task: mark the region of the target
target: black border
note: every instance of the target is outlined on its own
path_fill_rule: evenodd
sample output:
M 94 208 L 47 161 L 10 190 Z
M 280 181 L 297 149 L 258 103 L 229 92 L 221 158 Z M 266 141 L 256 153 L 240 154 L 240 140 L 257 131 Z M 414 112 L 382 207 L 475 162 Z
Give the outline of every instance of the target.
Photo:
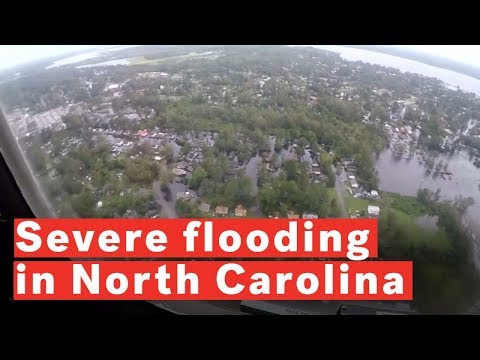
M 258 3 L 207 3 L 203 2 L 169 3 L 144 3 L 106 4 L 102 7 L 100 3 L 89 4 L 84 2 L 69 6 L 41 4 L 24 6 L 18 9 L 9 9 L 0 23 L 0 30 L 4 34 L 0 42 L 6 44 L 199 44 L 339 44 L 347 45 L 382 44 L 469 44 L 478 42 L 477 15 L 473 8 L 459 4 L 450 4 L 444 7 L 440 4 L 423 8 L 417 3 L 384 3 L 344 2 L 295 3 L 290 2 Z

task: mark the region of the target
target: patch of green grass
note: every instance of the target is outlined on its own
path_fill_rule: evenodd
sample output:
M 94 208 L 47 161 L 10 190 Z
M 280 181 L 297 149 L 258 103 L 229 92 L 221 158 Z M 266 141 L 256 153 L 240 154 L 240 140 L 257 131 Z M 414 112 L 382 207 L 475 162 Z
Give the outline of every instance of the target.
M 354 214 L 355 210 L 361 211 L 365 209 L 365 211 L 366 211 L 369 204 L 369 200 L 362 198 L 356 198 L 351 195 L 348 192 L 345 198 L 345 205 L 348 211 L 352 214 Z
M 426 206 L 424 205 L 414 197 L 399 195 L 401 194 L 389 193 L 383 193 L 382 199 L 378 202 L 386 207 L 390 207 L 394 209 L 402 212 L 413 217 L 418 217 L 427 214 L 428 210 Z
M 333 199 L 337 199 L 337 194 L 335 188 L 331 187 L 327 187 L 326 189 L 327 193 L 327 200 L 330 204 Z

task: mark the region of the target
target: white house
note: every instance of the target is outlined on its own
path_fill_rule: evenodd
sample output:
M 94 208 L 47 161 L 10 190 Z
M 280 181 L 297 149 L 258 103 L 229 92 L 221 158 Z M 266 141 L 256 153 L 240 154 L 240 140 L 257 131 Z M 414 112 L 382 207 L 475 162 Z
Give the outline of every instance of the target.
M 376 190 L 371 190 L 370 192 L 370 196 L 374 198 L 376 198 L 380 195 L 379 194 Z
M 378 217 L 380 214 L 380 208 L 377 206 L 375 206 L 369 205 L 367 209 L 369 216 L 371 216 Z

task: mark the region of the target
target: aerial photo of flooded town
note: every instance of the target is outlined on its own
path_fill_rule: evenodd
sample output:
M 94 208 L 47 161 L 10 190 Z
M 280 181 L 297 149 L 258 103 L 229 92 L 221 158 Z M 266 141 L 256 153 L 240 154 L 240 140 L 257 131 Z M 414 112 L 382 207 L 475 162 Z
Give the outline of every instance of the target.
M 115 46 L 48 60 L 0 74 L 0 101 L 13 132 L 47 200 L 58 217 L 129 217 L 133 218 L 222 217 L 275 218 L 375 217 L 379 219 L 380 258 L 415 261 L 414 302 L 400 306 L 423 313 L 475 313 L 480 299 L 480 79 L 396 56 L 376 53 L 370 50 L 341 46 Z M 218 305 L 217 312 L 236 312 L 227 305 Z

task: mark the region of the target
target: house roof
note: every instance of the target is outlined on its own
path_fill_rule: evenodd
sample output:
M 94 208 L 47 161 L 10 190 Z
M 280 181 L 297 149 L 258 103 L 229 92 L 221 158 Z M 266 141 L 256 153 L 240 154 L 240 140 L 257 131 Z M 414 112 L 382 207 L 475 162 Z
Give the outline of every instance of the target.
M 228 212 L 228 207 L 218 206 L 215 208 L 215 212 L 218 214 L 221 214 L 226 215 Z
M 302 215 L 303 220 L 304 219 L 318 219 L 318 215 L 305 213 Z
M 177 176 L 182 176 L 186 175 L 186 171 L 182 169 L 176 168 L 173 171 L 172 169 L 172 173 Z
M 300 215 L 299 214 L 289 213 L 287 215 L 288 220 L 289 219 L 299 219 L 300 217 Z
M 246 210 L 242 205 L 238 205 L 235 209 L 235 216 L 246 216 L 247 212 L 247 208 Z
M 377 206 L 375 206 L 369 205 L 367 209 L 369 214 L 376 215 L 380 214 L 380 208 Z
M 199 210 L 203 212 L 208 212 L 210 209 L 210 204 L 204 203 L 203 203 L 199 206 Z
M 190 196 L 189 192 L 178 192 L 176 195 L 177 199 L 181 198 L 186 199 L 184 198 L 189 198 Z

